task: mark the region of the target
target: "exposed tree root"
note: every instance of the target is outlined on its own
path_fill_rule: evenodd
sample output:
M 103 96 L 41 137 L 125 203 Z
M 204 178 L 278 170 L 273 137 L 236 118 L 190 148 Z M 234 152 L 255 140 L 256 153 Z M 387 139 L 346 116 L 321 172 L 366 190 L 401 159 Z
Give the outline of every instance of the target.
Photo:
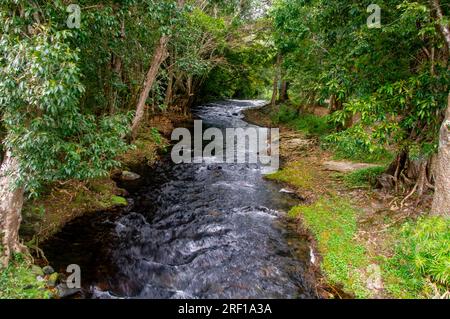
M 418 205 L 422 202 L 424 194 L 429 190 L 434 190 L 433 181 L 432 159 L 428 159 L 410 160 L 407 151 L 402 151 L 393 162 L 385 173 L 378 180 L 378 184 L 385 190 L 395 189 L 396 194 L 405 194 L 398 206 L 400 209 L 404 207 L 405 203 L 414 196 L 417 198 L 415 204 Z M 389 205 L 392 206 L 396 202 L 397 198 L 394 198 Z

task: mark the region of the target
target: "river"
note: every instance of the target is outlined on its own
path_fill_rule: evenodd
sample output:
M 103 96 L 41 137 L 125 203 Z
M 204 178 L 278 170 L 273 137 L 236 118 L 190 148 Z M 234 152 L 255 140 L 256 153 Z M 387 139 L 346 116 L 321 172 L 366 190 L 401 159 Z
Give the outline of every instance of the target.
M 174 164 L 167 158 L 146 174 L 144 184 L 129 193 L 129 207 L 116 210 L 86 215 L 71 222 L 59 233 L 44 244 L 43 249 L 50 263 L 58 270 L 69 264 L 79 264 L 82 270 L 83 298 L 316 298 L 314 290 L 305 275 L 309 266 L 309 244 L 305 239 L 297 235 L 285 214 L 298 201 L 291 195 L 279 191 L 281 187 L 263 178 L 263 168 L 257 164 Z M 263 101 L 242 101 L 230 100 L 196 107 L 193 111 L 195 117 L 203 120 L 205 127 L 249 127 L 242 113 L 244 109 L 262 105 Z

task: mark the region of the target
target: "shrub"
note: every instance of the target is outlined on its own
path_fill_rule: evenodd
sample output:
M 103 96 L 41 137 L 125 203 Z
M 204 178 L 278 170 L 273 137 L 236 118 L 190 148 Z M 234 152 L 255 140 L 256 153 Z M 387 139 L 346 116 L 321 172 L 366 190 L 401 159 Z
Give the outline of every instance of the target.
M 393 155 L 389 152 L 381 145 L 373 142 L 371 135 L 359 126 L 355 126 L 342 132 L 335 133 L 327 136 L 323 139 L 323 146 L 329 148 L 335 152 L 335 157 L 338 159 L 345 159 L 368 162 L 375 163 L 381 162 L 382 163 L 388 163 L 393 159 Z

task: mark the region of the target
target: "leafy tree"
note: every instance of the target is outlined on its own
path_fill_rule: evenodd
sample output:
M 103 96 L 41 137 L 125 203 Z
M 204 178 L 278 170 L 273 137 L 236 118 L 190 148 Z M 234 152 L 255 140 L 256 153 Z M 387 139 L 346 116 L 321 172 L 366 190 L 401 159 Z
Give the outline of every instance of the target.
M 32 3 L 24 1 L 4 1 L 1 6 L 0 14 L 1 26 L 0 51 L 0 109 L 6 133 L 3 143 L 5 154 L 0 171 L 0 230 L 2 234 L 3 255 L 2 263 L 7 264 L 11 253 L 24 250 L 18 237 L 24 194 L 36 195 L 41 186 L 51 182 L 69 179 L 89 179 L 107 175 L 110 169 L 118 165 L 114 158 L 128 147 L 121 137 L 128 131 L 128 119 L 123 116 L 96 116 L 82 111 L 79 106 L 80 98 L 84 92 L 80 70 L 78 66 L 79 50 L 71 45 L 72 32 L 68 30 L 60 30 L 48 15 L 46 3 L 39 9 Z M 52 5 L 49 12 L 54 11 Z
M 435 1 L 414 1 L 393 0 L 378 2 L 382 10 L 382 29 L 369 29 L 366 23 L 370 1 L 304 1 L 284 0 L 277 3 L 273 12 L 275 39 L 278 47 L 283 53 L 288 77 L 296 91 L 296 97 L 301 104 L 314 106 L 328 102 L 336 129 L 341 131 L 331 136 L 334 143 L 346 142 L 353 137 L 353 141 L 362 147 L 364 152 L 372 153 L 387 145 L 396 145 L 399 150 L 398 156 L 387 171 L 391 186 L 409 185 L 420 199 L 422 194 L 436 182 L 438 199 L 444 188 L 447 193 L 450 186 L 439 187 L 438 179 L 449 174 L 434 175 L 433 160 L 438 145 L 438 134 L 445 112 L 450 74 L 448 68 L 449 49 L 444 40 L 448 27 L 448 9 Z M 439 159 L 438 163 L 448 167 L 448 161 Z M 443 213 L 448 214 L 449 210 L 446 206 Z

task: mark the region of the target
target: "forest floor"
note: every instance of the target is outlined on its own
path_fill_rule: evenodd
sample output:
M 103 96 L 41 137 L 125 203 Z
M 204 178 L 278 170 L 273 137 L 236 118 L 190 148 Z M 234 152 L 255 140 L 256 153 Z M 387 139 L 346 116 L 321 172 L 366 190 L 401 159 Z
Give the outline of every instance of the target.
M 273 115 L 280 110 L 267 107 L 245 111 L 246 120 L 251 123 L 266 127 L 280 127 L 280 146 L 281 168 L 277 173 L 267 176 L 267 179 L 276 181 L 295 192 L 300 199 L 299 204 L 290 211 L 289 216 L 297 221 L 298 231 L 303 235 L 308 234 L 318 257 L 316 262 L 317 288 L 319 294 L 326 298 L 419 298 L 440 297 L 449 293 L 418 275 L 413 275 L 411 261 L 405 256 L 398 256 L 399 245 L 402 241 L 402 228 L 428 212 L 432 197 L 428 195 L 418 205 L 414 198 L 404 201 L 404 196 L 376 189 L 374 181 L 377 175 L 384 171 L 385 166 L 371 163 L 356 163 L 352 161 L 336 160 L 333 152 L 322 148 L 318 138 L 292 126 L 274 123 Z M 394 262 L 401 263 L 401 267 L 396 268 Z

